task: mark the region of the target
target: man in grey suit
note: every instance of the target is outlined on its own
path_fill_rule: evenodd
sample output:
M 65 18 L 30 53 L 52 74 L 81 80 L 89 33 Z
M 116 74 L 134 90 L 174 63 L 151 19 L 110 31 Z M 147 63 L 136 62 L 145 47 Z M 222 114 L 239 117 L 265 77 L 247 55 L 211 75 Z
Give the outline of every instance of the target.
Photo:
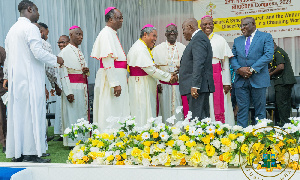
M 215 90 L 213 78 L 212 59 L 212 49 L 210 41 L 206 35 L 202 31 L 198 29 L 198 21 L 194 18 L 190 18 L 185 21 L 182 25 L 183 33 L 185 39 L 190 42 L 186 47 L 183 53 L 180 64 L 179 75 L 179 87 L 181 95 L 186 95 L 188 100 L 190 110 L 192 111 L 192 118 L 198 117 L 200 120 L 204 118 L 209 117 L 209 93 L 211 93 Z
M 272 60 L 274 49 L 273 40 L 271 34 L 263 32 L 257 30 L 254 18 L 250 17 L 247 17 L 241 20 L 241 29 L 243 36 L 237 37 L 234 41 L 234 43 L 232 51 L 235 56 L 230 59 L 230 63 L 235 72 L 236 72 L 236 76 L 234 84 L 235 92 L 237 103 L 239 110 L 237 116 L 237 124 L 244 127 L 248 127 L 248 113 L 250 104 L 250 100 L 253 103 L 255 111 L 255 117 L 258 117 L 260 119 L 265 118 L 266 114 L 266 108 L 265 110 L 266 100 L 266 89 L 270 84 L 270 79 L 268 69 L 268 63 Z

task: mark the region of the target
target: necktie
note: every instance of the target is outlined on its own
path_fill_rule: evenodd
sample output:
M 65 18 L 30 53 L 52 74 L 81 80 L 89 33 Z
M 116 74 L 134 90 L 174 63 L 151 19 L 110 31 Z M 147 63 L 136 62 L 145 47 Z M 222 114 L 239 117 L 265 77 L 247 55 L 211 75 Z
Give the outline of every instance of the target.
M 250 45 L 250 42 L 251 34 L 247 39 L 245 47 L 245 51 L 246 57 L 248 54 L 248 53 Z

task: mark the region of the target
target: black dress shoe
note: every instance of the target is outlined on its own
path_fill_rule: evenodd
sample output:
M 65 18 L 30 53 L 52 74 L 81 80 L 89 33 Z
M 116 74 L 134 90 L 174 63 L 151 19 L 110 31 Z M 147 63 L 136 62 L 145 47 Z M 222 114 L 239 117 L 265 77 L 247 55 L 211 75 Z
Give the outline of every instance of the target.
M 23 162 L 27 162 L 40 163 L 50 163 L 51 161 L 51 159 L 43 159 L 35 155 L 26 155 L 28 156 L 24 156 Z
M 13 157 L 11 161 L 12 162 L 22 162 L 24 158 L 24 156 L 22 154 L 21 157 L 17 158 Z
M 47 142 L 48 142 L 54 139 L 54 136 L 51 136 L 47 137 Z
M 50 153 L 44 153 L 43 152 L 42 157 L 45 157 L 50 156 Z
M 59 137 L 58 139 L 54 140 L 55 141 L 63 141 L 63 137 Z

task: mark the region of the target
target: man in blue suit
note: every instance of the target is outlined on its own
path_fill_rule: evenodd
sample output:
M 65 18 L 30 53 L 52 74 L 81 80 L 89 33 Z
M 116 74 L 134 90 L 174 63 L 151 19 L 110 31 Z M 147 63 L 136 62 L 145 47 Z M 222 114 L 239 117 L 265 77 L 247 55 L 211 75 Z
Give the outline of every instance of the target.
M 272 60 L 274 49 L 273 40 L 271 34 L 263 32 L 257 30 L 254 18 L 250 17 L 247 17 L 241 20 L 241 29 L 243 36 L 237 37 L 234 41 L 234 43 L 232 51 L 234 55 L 230 60 L 230 64 L 236 73 L 235 84 L 234 82 L 235 93 L 239 110 L 237 116 L 237 124 L 244 127 L 248 127 L 248 114 L 250 103 L 251 101 L 253 103 L 255 111 L 255 117 L 258 117 L 260 119 L 265 118 L 266 114 L 265 106 L 266 104 L 266 89 L 270 84 L 270 79 L 268 69 L 268 63 Z

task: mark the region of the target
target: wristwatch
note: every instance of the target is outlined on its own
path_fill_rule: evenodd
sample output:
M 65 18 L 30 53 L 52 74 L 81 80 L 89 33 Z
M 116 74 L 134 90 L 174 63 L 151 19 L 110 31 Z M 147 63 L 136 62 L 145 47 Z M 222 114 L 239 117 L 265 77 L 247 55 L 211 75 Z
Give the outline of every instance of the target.
M 251 73 L 255 72 L 253 73 L 257 72 L 251 67 L 250 66 L 249 70 Z

